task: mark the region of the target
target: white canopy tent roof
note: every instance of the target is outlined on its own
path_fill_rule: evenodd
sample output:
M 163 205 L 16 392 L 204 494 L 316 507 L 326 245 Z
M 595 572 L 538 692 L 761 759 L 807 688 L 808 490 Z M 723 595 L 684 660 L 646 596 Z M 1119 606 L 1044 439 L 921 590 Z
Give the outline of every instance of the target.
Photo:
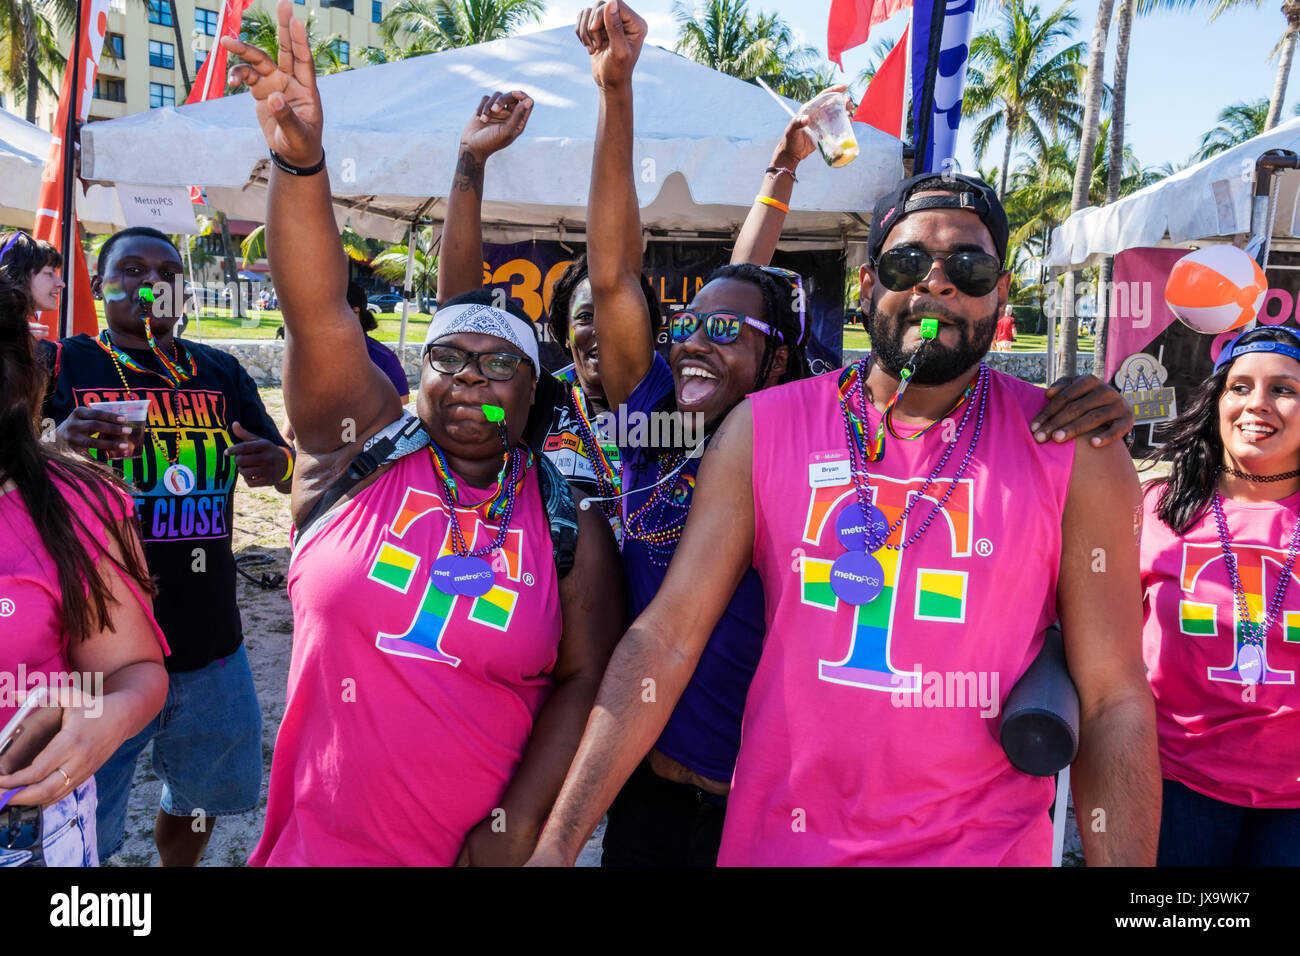
M 1300 152 L 1300 117 L 1299 117 L 1104 207 L 1087 207 L 1073 214 L 1054 233 L 1046 261 L 1048 266 L 1062 268 L 1091 266 L 1104 257 L 1130 248 L 1185 245 L 1200 240 L 1233 241 L 1250 235 L 1255 163 L 1266 151 L 1280 149 Z M 1276 175 L 1277 194 L 1272 235 L 1277 249 L 1300 234 L 1300 170 L 1282 170 Z
M 328 76 L 320 80 L 326 127 L 324 143 L 339 222 L 378 239 L 399 240 L 414 217 L 440 221 L 458 154 L 458 135 L 484 93 L 521 88 L 536 101 L 525 135 L 489 161 L 484 200 L 484 232 L 491 242 L 583 236 L 598 99 L 586 53 L 570 28 L 561 28 Z M 704 233 L 733 235 L 743 221 L 788 117 L 763 90 L 656 47 L 645 47 L 636 72 L 635 156 L 638 194 L 645 229 L 674 238 Z M 205 186 L 210 203 L 234 217 L 264 219 L 267 152 L 249 93 L 181 108 L 160 108 L 84 127 L 82 175 L 94 181 Z M 870 211 L 876 199 L 901 178 L 901 142 L 866 125 L 854 124 L 862 153 L 850 166 L 831 170 L 816 156 L 803 163 L 785 238 L 794 244 L 841 248 L 848 239 L 865 239 Z
M 4 110 L 0 110 L 0 224 L 32 229 L 39 200 L 42 177 L 51 141 L 50 133 Z M 77 211 L 84 227 L 91 232 L 111 231 L 124 221 L 114 190 L 92 185 L 85 193 L 77 184 Z

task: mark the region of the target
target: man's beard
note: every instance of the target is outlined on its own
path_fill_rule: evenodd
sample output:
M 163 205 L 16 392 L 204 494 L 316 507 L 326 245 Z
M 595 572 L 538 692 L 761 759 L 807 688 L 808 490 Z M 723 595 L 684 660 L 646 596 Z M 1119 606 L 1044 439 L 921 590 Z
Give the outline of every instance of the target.
M 985 319 L 956 326 L 962 335 L 958 348 L 950 348 L 941 344 L 937 338 L 930 343 L 910 380 L 915 384 L 931 386 L 944 384 L 958 377 L 978 363 L 991 348 L 995 335 L 999 312 L 995 311 Z M 915 352 L 904 351 L 902 344 L 907 322 L 914 314 L 913 310 L 906 310 L 896 316 L 888 317 L 875 308 L 864 320 L 871 339 L 872 359 L 897 377 Z M 941 316 L 959 321 L 949 310 L 936 306 L 928 306 L 914 313 L 927 316 Z

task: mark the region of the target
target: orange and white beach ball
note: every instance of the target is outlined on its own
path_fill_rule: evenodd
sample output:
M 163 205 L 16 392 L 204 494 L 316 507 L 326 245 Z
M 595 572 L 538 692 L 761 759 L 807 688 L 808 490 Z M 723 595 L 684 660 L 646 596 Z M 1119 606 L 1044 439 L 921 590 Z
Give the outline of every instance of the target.
M 1165 298 L 1168 307 L 1179 320 L 1196 331 L 1213 335 L 1240 327 L 1257 317 L 1267 293 L 1267 280 L 1264 272 L 1249 254 L 1231 245 L 1219 244 L 1192 251 L 1175 263 L 1166 283 Z

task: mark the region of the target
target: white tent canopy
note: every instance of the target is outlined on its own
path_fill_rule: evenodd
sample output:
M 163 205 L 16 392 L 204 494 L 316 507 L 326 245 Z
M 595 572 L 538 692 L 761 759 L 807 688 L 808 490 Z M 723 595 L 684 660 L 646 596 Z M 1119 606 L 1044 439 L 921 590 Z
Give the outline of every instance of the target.
M 536 103 L 524 136 L 490 160 L 485 186 L 484 223 L 486 238 L 498 242 L 583 235 L 598 101 L 586 52 L 570 28 L 560 28 L 328 76 L 319 80 L 326 126 L 324 143 L 338 220 L 364 234 L 391 240 L 402 238 L 413 217 L 440 221 L 458 154 L 459 134 L 483 94 L 522 88 Z M 636 70 L 635 167 L 644 228 L 660 234 L 734 234 L 743 221 L 788 117 L 763 90 L 661 49 L 647 45 Z M 84 127 L 82 176 L 94 181 L 205 186 L 211 203 L 236 218 L 264 219 L 267 152 L 249 93 L 181 108 L 160 108 Z M 869 213 L 876 199 L 901 178 L 901 141 L 861 124 L 854 124 L 862 153 L 851 166 L 831 170 L 816 155 L 803 164 L 785 236 L 841 249 L 847 239 L 865 238 Z
M 1180 245 L 1211 238 L 1225 240 L 1250 235 L 1255 164 L 1261 155 L 1275 148 L 1300 152 L 1300 117 L 1299 117 L 1104 207 L 1087 207 L 1073 214 L 1054 233 L 1046 261 L 1051 267 L 1084 267 L 1129 248 Z M 1273 232 L 1275 240 L 1300 236 L 1300 208 L 1297 204 L 1300 172 L 1284 171 L 1279 175 Z
M 42 178 L 51 141 L 50 133 L 4 110 L 0 110 L 0 224 L 29 229 L 33 227 L 41 190 Z M 76 184 L 77 210 L 84 227 L 91 232 L 111 231 L 124 220 L 113 190 L 94 185 L 85 192 Z

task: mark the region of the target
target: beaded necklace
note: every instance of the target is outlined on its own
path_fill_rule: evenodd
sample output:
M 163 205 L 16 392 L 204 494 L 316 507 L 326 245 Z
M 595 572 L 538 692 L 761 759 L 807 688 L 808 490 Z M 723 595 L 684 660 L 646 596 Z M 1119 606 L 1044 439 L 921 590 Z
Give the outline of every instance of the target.
M 145 426 L 154 445 L 168 465 L 163 476 L 164 486 L 175 493 L 184 494 L 195 487 L 196 483 L 192 469 L 179 463 L 181 442 L 180 429 L 176 429 L 176 453 L 171 455 L 159 437 L 156 428 Z M 177 383 L 162 373 L 144 367 L 111 342 L 107 328 L 95 342 L 114 359 L 113 365 L 127 395 L 133 398 L 136 393 L 127 382 L 122 365 L 135 371 L 152 374 L 163 379 L 169 386 L 172 392 L 174 406 L 179 389 Z M 187 351 L 191 373 L 184 378 L 192 378 L 196 370 L 195 358 Z M 177 348 L 177 343 L 173 339 L 173 353 Z
M 618 499 L 621 486 L 621 474 L 612 467 L 603 448 L 596 439 L 587 411 L 587 400 L 580 383 L 575 383 L 571 390 L 572 405 L 576 410 L 575 427 L 587 458 L 592 465 L 599 494 L 601 511 L 612 525 L 620 523 L 620 508 Z
M 455 479 L 440 448 L 431 442 L 429 446 L 435 472 L 439 478 L 439 494 L 450 515 L 449 522 L 452 552 L 435 559 L 431 573 L 433 583 L 442 593 L 475 597 L 485 595 L 495 584 L 495 568 L 481 556 L 500 550 L 508 534 L 516 503 L 528 469 L 533 463 L 531 450 L 517 447 L 504 455 L 503 466 L 498 474 L 497 489 L 490 499 L 475 506 L 463 506 L 459 501 Z M 471 550 L 462 533 L 456 507 L 470 507 L 481 513 L 485 506 L 486 517 L 499 520 L 498 532 L 492 542 Z
M 874 438 L 868 438 L 866 434 L 866 422 L 850 409 L 849 413 L 852 427 L 868 461 L 877 462 L 883 458 L 886 432 L 898 440 L 909 441 L 917 440 L 942 421 L 948 418 L 967 402 L 973 394 L 975 386 L 974 381 L 945 413 L 912 435 L 900 435 L 892 426 L 892 412 L 905 390 L 905 386 L 912 374 L 911 363 L 916 360 L 918 350 L 901 373 L 902 381 L 899 388 L 891 398 L 876 430 Z M 862 394 L 864 371 L 860 362 L 852 365 L 842 373 L 839 379 L 839 390 L 842 402 L 847 400 L 851 403 L 853 396 Z
M 645 544 L 651 563 L 659 567 L 668 567 L 684 528 L 692 499 L 695 475 L 682 475 L 686 487 L 684 493 L 678 493 L 677 483 L 669 480 L 679 472 L 694 455 L 679 452 L 674 455 L 664 455 L 659 458 L 658 480 L 648 500 L 627 518 L 625 537 Z M 651 524 L 652 517 L 659 519 L 657 523 Z
M 968 393 L 979 392 L 979 401 L 971 440 L 946 492 L 915 531 L 898 545 L 887 541 L 904 523 L 944 468 L 967 428 L 975 403 L 967 403 L 954 437 L 919 490 L 912 495 L 896 520 L 891 525 L 881 510 L 870 503 L 870 481 L 866 467 L 869 449 L 863 430 L 854 428 L 851 404 L 852 394 L 841 393 L 839 400 L 849 451 L 851 477 L 858 503 L 847 507 L 837 522 L 837 532 L 847 551 L 832 564 L 830 583 L 834 592 L 847 603 L 857 605 L 870 603 L 882 592 L 884 581 L 880 562 L 870 554 L 883 548 L 900 551 L 918 541 L 951 497 L 977 449 L 986 411 L 989 375 L 988 368 L 982 364 Z M 866 358 L 859 361 L 856 392 L 860 405 L 859 420 L 866 421 L 866 400 L 860 385 L 866 375 Z
M 1225 559 L 1237 609 L 1240 633 L 1243 643 L 1237 654 L 1236 668 L 1244 684 L 1257 684 L 1261 678 L 1265 669 L 1264 640 L 1278 619 L 1300 549 L 1300 520 L 1294 526 L 1284 568 L 1265 611 L 1263 623 L 1256 623 L 1249 610 L 1240 578 L 1236 557 L 1232 550 L 1222 503 L 1222 497 L 1216 488 L 1213 500 L 1213 507 L 1218 535 Z

